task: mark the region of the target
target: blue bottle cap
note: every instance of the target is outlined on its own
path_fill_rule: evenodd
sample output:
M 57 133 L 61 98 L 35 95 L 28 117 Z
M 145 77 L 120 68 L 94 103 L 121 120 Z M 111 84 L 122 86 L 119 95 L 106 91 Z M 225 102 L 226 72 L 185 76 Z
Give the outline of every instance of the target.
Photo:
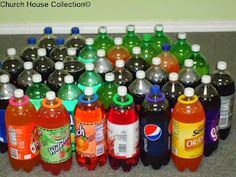
M 160 86 L 158 85 L 153 85 L 151 88 L 151 93 L 154 94 L 160 94 Z
M 71 33 L 74 34 L 80 34 L 80 29 L 78 27 L 74 27 L 71 29 Z
M 170 45 L 168 43 L 164 43 L 162 46 L 162 50 L 165 51 L 169 51 L 170 49 Z
M 56 44 L 59 45 L 64 45 L 64 39 L 62 38 L 57 38 L 56 40 Z
M 32 37 L 30 37 L 27 39 L 27 43 L 30 44 L 36 44 L 36 38 Z
M 45 27 L 44 29 L 44 33 L 47 34 L 52 34 L 52 27 Z

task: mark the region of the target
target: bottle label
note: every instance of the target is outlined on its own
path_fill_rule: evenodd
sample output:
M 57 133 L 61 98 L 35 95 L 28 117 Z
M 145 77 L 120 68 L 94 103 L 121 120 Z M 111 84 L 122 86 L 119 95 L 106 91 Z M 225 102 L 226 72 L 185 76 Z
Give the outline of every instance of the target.
M 233 114 L 233 109 L 234 97 L 234 93 L 233 95 L 227 96 L 221 96 L 221 102 L 220 119 L 220 129 L 226 129 L 230 127 L 231 125 L 232 118 Z
M 205 121 L 203 120 L 199 122 L 195 123 L 183 123 L 178 121 L 173 118 L 172 121 L 173 125 L 172 142 L 172 153 L 181 158 L 189 159 L 196 158 L 202 155 L 203 154 L 204 144 L 204 127 Z
M 41 148 L 40 149 L 41 158 L 44 162 L 48 163 L 55 164 L 61 163 L 66 161 L 72 157 L 71 140 L 70 135 L 70 131 L 69 124 L 63 127 L 54 129 L 47 129 L 40 127 L 39 126 L 40 144 Z
M 206 117 L 205 134 L 204 140 L 205 144 L 214 144 L 217 140 L 218 142 L 219 136 L 219 128 L 220 112 L 218 111 L 205 111 Z
M 5 110 L 1 109 L 0 110 L 0 142 L 7 144 L 7 136 L 6 132 L 5 119 Z
M 39 110 L 40 106 L 41 108 L 42 102 L 43 99 L 30 99 L 30 102 L 35 106 L 36 110 Z
M 99 122 L 93 123 L 83 123 L 81 122 L 76 120 L 75 126 L 76 132 L 76 152 L 80 155 L 84 157 L 88 157 L 90 158 L 97 157 L 105 153 L 106 151 L 106 126 L 105 119 L 104 119 Z
M 123 159 L 130 158 L 136 156 L 139 152 L 139 122 L 137 119 L 137 121 L 131 124 L 127 125 L 118 125 L 113 123 L 109 121 L 107 121 L 108 143 L 108 153 L 116 158 Z
M 36 123 L 31 123 L 31 124 L 23 126 L 11 126 L 11 125 L 7 127 L 8 133 L 9 142 L 8 143 L 10 156 L 15 159 L 20 160 L 25 160 L 32 159 L 38 155 L 39 153 L 39 142 L 38 133 L 36 125 Z

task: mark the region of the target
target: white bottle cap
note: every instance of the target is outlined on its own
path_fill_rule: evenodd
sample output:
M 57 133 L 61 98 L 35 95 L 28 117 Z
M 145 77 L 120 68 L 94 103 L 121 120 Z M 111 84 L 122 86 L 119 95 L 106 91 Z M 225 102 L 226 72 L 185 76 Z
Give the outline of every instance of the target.
M 186 97 L 190 97 L 194 96 L 194 89 L 190 87 L 188 87 L 184 89 L 184 94 Z
M 68 56 L 75 56 L 76 54 L 76 49 L 72 47 L 70 48 L 68 48 L 67 51 Z
M 21 89 L 16 89 L 14 92 L 14 96 L 17 98 L 22 98 L 24 95 L 24 91 Z
M 219 61 L 217 64 L 217 69 L 222 70 L 226 70 L 227 68 L 227 63 L 224 61 Z
M 191 59 L 186 59 L 184 62 L 184 66 L 187 67 L 193 67 L 193 60 Z
M 135 26 L 132 24 L 131 24 L 127 26 L 127 31 L 131 32 L 134 31 L 135 31 Z
M 123 96 L 127 95 L 127 87 L 125 86 L 119 86 L 117 89 L 117 93 L 119 96 Z
M 163 31 L 164 29 L 164 28 L 163 24 L 158 24 L 155 26 L 155 30 L 158 31 Z
M 54 100 L 56 97 L 56 95 L 54 91 L 48 91 L 46 94 L 46 99 L 49 100 Z
M 192 51 L 195 52 L 199 52 L 200 50 L 200 45 L 196 44 L 192 45 Z
M 185 33 L 187 32 L 181 32 L 179 33 L 178 34 L 178 39 L 186 39 L 187 34 Z
M 87 38 L 85 42 L 87 46 L 88 45 L 93 45 L 94 43 L 94 39 L 92 38 Z
M 122 68 L 126 65 L 125 64 L 124 60 L 116 60 L 115 65 L 117 68 Z
M 201 82 L 205 84 L 207 84 L 211 83 L 211 76 L 209 75 L 203 75 L 201 79 Z
M 44 48 L 39 48 L 37 52 L 38 56 L 43 57 L 41 56 L 46 56 L 46 49 Z
M 68 84 L 70 84 L 74 82 L 74 79 L 72 75 L 66 75 L 64 78 L 64 82 Z
M 94 93 L 94 91 L 92 87 L 86 87 L 84 91 L 84 94 L 87 96 L 92 96 Z
M 16 49 L 14 48 L 10 48 L 8 49 L 7 50 L 7 54 L 10 56 L 16 55 Z
M 100 57 L 105 57 L 106 53 L 104 49 L 100 49 L 98 50 L 97 51 L 97 56 Z
M 136 55 L 141 53 L 141 48 L 139 47 L 133 47 L 132 52 L 133 54 L 137 54 Z
M 59 61 L 55 63 L 55 70 L 60 70 L 64 69 L 64 63 L 60 61 Z
M 24 63 L 24 68 L 25 70 L 29 70 L 33 68 L 33 63 L 29 61 L 25 62 Z
M 32 80 L 34 83 L 38 83 L 42 82 L 42 76 L 39 74 L 33 74 L 32 79 Z
M 94 70 L 94 64 L 92 63 L 89 63 L 85 64 L 85 69 L 86 71 L 90 71 Z
M 113 73 L 106 73 L 105 76 L 105 81 L 110 82 L 115 80 L 115 77 Z
M 169 75 L 169 80 L 172 81 L 178 81 L 178 74 L 175 72 L 171 72 Z
M 139 79 L 144 79 L 146 75 L 144 71 L 142 70 L 140 70 L 136 72 L 136 78 Z
M 161 63 L 161 58 L 159 57 L 154 57 L 152 60 L 152 64 L 155 65 L 160 65 Z
M 0 82 L 3 83 L 8 83 L 10 79 L 9 76 L 10 75 L 4 74 L 0 76 Z
M 101 26 L 100 28 L 99 26 L 98 32 L 101 33 L 107 33 L 107 29 L 106 26 Z
M 114 40 L 115 45 L 122 45 L 123 41 L 124 40 L 120 37 L 116 37 Z

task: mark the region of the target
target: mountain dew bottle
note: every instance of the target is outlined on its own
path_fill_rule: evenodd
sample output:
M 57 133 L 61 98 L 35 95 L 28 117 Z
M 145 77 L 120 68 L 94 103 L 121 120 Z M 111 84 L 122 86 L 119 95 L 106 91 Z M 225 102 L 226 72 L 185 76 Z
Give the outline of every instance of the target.
M 78 102 L 79 97 L 82 93 L 80 89 L 74 83 L 74 79 L 72 75 L 68 75 L 64 77 L 65 86 L 64 84 L 59 90 L 57 94 L 60 99 L 61 99 L 63 104 L 69 113 L 70 115 L 70 131 L 71 135 L 72 151 L 76 151 L 75 135 L 74 118 L 74 111 L 75 107 Z
M 97 51 L 95 47 L 94 46 L 94 39 L 92 38 L 87 38 L 85 41 L 86 45 L 80 52 L 78 57 L 77 59 L 83 63 L 86 64 L 86 63 L 90 63 L 94 62 L 97 58 Z

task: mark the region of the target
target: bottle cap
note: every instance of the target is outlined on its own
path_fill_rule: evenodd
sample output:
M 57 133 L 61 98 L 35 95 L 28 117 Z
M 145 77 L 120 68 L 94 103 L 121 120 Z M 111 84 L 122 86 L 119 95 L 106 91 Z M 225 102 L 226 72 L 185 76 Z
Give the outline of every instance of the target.
M 161 63 L 161 58 L 159 57 L 154 57 L 152 60 L 152 64 L 155 65 L 160 65 Z
M 201 79 L 201 82 L 205 84 L 207 84 L 211 83 L 211 76 L 209 75 L 203 75 Z
M 227 68 L 227 63 L 224 61 L 219 61 L 217 64 L 217 69 L 222 70 L 226 70 Z
M 187 36 L 186 32 L 181 32 L 179 33 L 178 34 L 178 39 L 186 39 L 186 34 Z
M 168 43 L 164 43 L 162 46 L 162 50 L 165 51 L 170 51 L 170 47 L 171 48 L 169 44 Z
M 78 27 L 75 27 L 71 28 L 71 34 L 80 34 L 80 29 Z
M 105 81 L 110 82 L 114 81 L 115 79 L 115 78 L 114 74 L 110 72 L 111 73 L 106 73 L 105 76 Z
M 45 27 L 44 29 L 44 33 L 47 34 L 52 34 L 52 27 Z
M 164 28 L 163 24 L 158 24 L 155 26 L 155 30 L 158 31 L 163 31 L 164 29 Z
M 68 56 L 75 56 L 76 54 L 76 49 L 72 47 L 70 48 L 68 48 L 67 51 Z
M 184 62 L 184 66 L 187 67 L 193 67 L 193 60 L 191 59 L 186 59 Z
M 143 41 L 147 42 L 151 41 L 152 36 L 149 34 L 144 34 L 143 37 Z
M 94 39 L 92 38 L 86 38 L 85 42 L 87 46 L 88 45 L 93 45 L 94 43 Z
M 87 96 L 92 96 L 94 93 L 94 91 L 92 87 L 85 87 L 84 94 Z
M 8 75 L 6 74 L 4 74 L 0 76 L 0 82 L 3 83 L 8 83 L 10 79 Z
M 36 40 L 37 42 L 36 38 L 32 37 L 30 37 L 27 39 L 27 43 L 30 44 L 36 44 Z
M 56 95 L 54 91 L 48 91 L 46 94 L 46 99 L 49 100 L 54 100 L 56 97 Z
M 135 26 L 132 24 L 131 24 L 127 26 L 127 30 L 128 32 L 132 32 L 135 31 Z
M 98 33 L 107 33 L 107 29 L 106 26 L 103 26 L 99 27 L 98 31 L 100 32 Z
M 10 56 L 16 55 L 16 49 L 14 48 L 10 48 L 8 49 L 7 50 L 7 54 Z
M 85 69 L 86 71 L 90 71 L 94 70 L 94 64 L 92 63 L 89 63 L 85 64 Z
M 97 51 L 97 56 L 100 57 L 105 57 L 106 53 L 104 49 L 100 49 L 98 50 Z
M 141 48 L 139 47 L 133 47 L 132 52 L 132 53 L 136 55 L 141 53 Z
M 125 64 L 124 60 L 116 60 L 115 65 L 117 68 L 122 68 L 126 65 Z
M 64 69 L 64 63 L 59 61 L 60 62 L 56 62 L 55 65 L 55 70 L 60 70 Z
M 193 97 L 194 95 L 194 89 L 190 87 L 188 87 L 184 89 L 184 95 L 187 97 Z
M 24 93 L 22 89 L 16 89 L 14 92 L 14 96 L 17 98 L 22 98 L 24 95 Z
M 178 74 L 174 72 L 171 72 L 169 75 L 169 80 L 172 81 L 178 81 Z
M 29 70 L 33 68 L 33 63 L 29 61 L 25 62 L 24 63 L 24 68 L 25 70 Z
M 32 79 L 32 80 L 34 83 L 38 83 L 42 82 L 42 76 L 39 74 L 33 74 Z
M 56 40 L 56 44 L 59 45 L 64 45 L 64 39 L 62 38 L 57 38 Z
M 74 79 L 72 75 L 67 75 L 64 77 L 64 81 L 66 84 L 70 84 L 74 82 Z
M 125 86 L 119 86 L 117 89 L 117 93 L 119 96 L 123 96 L 127 95 L 127 87 Z
M 159 94 L 160 92 L 160 86 L 158 85 L 153 85 L 151 88 L 151 93 L 154 94 Z
M 136 73 L 136 78 L 139 79 L 144 79 L 146 75 L 144 71 L 142 70 L 138 70 Z
M 124 40 L 120 37 L 115 37 L 114 41 L 115 45 L 122 45 L 123 41 Z
M 37 51 L 38 56 L 43 57 L 41 56 L 46 56 L 46 49 L 44 48 L 39 48 Z
M 193 52 L 199 52 L 200 50 L 200 45 L 196 44 L 192 45 L 192 48 L 191 48 Z

